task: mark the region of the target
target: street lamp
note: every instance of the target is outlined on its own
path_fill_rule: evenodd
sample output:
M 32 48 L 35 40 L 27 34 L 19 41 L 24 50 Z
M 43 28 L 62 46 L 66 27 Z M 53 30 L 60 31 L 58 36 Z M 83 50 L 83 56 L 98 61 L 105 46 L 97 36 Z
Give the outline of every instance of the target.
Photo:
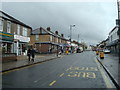
M 70 25 L 70 46 L 71 44 L 72 39 L 71 41 L 72 38 L 72 27 L 75 27 L 75 25 Z M 72 52 L 72 45 L 71 47 L 71 54 Z

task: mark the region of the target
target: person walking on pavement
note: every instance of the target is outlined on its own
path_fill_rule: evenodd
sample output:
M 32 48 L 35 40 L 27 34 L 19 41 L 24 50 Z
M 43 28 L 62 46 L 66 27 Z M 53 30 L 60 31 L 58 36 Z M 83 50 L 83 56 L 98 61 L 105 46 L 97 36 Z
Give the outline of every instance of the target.
M 34 61 L 35 55 L 35 49 L 33 47 L 31 51 L 32 61 Z
M 29 48 L 27 52 L 28 59 L 30 62 L 31 56 L 31 49 Z

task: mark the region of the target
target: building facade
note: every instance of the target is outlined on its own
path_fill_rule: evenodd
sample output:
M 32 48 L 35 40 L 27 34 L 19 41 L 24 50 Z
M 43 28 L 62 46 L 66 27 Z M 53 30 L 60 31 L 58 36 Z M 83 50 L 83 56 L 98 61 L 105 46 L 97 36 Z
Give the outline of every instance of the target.
M 23 23 L 9 15 L 1 11 L 0 12 L 0 40 L 1 44 L 0 44 L 2 48 L 1 47 L 2 53 L 16 53 L 18 55 L 25 55 L 26 53 L 27 48 L 27 44 L 30 40 L 30 35 L 32 28 L 29 26 Z
M 37 49 L 35 50 L 39 53 L 55 53 L 59 47 L 65 43 L 67 42 L 64 40 L 67 40 L 63 37 L 63 33 L 61 37 L 58 33 L 58 30 L 57 32 L 56 30 L 54 34 L 51 30 L 49 26 L 47 29 L 45 29 L 41 27 L 39 28 L 38 28 L 32 31 L 30 39 L 30 45 L 32 45 Z
M 119 50 L 118 52 L 119 48 L 118 50 L 119 46 L 118 44 L 119 38 L 119 37 L 117 33 L 118 29 L 118 26 L 115 26 L 111 31 L 109 34 L 108 41 L 106 45 L 107 48 L 111 50 L 111 53 L 118 54 Z

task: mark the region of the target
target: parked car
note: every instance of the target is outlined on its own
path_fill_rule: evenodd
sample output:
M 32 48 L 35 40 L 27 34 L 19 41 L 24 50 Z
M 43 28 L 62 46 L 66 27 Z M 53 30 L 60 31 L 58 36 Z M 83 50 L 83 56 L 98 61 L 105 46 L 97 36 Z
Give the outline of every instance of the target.
M 109 54 L 110 52 L 110 50 L 106 49 L 104 51 L 105 54 Z

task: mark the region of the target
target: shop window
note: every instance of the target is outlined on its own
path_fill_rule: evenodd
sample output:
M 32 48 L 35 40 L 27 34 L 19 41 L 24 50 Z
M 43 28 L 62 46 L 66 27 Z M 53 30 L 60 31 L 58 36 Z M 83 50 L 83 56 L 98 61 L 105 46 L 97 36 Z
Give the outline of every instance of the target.
M 7 46 L 7 53 L 11 53 L 11 45 L 13 44 L 8 43 Z
M 7 44 L 6 43 L 2 43 L 2 53 L 6 53 L 7 51 Z
M 27 46 L 24 44 L 22 44 L 22 52 L 26 52 L 24 51 L 27 50 Z

